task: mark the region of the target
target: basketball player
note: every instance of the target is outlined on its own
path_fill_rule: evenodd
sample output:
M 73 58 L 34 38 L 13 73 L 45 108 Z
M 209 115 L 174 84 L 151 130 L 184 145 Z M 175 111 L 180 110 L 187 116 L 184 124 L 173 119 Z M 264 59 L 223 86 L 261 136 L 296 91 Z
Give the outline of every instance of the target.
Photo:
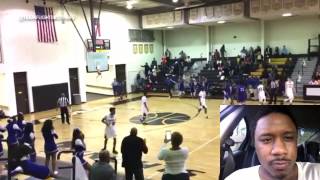
M 292 105 L 294 98 L 294 91 L 295 91 L 294 87 L 294 83 L 289 77 L 285 83 L 285 95 L 288 97 L 282 102 L 288 102 L 289 100 L 289 104 Z
M 231 82 L 230 84 L 230 81 L 227 81 L 225 85 L 225 87 L 223 91 L 224 97 L 223 105 L 224 104 L 226 104 L 226 101 L 230 101 L 230 105 L 231 103 L 232 88 Z
M 144 95 L 143 97 L 142 95 L 141 101 L 141 105 L 142 117 L 140 118 L 140 122 L 145 125 L 148 124 L 144 121 L 146 120 L 147 113 L 148 115 L 149 109 L 147 103 L 147 96 L 146 98 L 147 94 L 145 90 Z
M 198 113 L 200 113 L 203 108 L 205 113 L 206 115 L 207 120 L 208 118 L 207 111 L 206 98 L 205 100 L 206 96 L 206 93 L 204 89 L 202 87 L 199 93 L 199 96 L 200 106 L 198 110 Z
M 258 94 L 259 104 L 261 105 L 266 104 L 266 97 L 263 84 L 261 80 L 260 83 L 257 87 Z
M 245 105 L 245 102 L 247 98 L 246 88 L 243 82 L 242 81 L 238 84 L 237 89 L 238 101 L 239 105 Z
M 113 152 L 114 154 L 118 154 L 119 153 L 115 150 L 116 144 L 116 137 L 115 120 L 116 120 L 115 115 L 115 107 L 112 107 L 109 109 L 110 113 L 110 114 L 105 116 L 102 120 L 102 121 L 106 126 L 105 130 L 105 134 L 104 139 L 105 137 L 104 144 L 104 148 L 101 150 L 106 150 L 107 142 L 109 138 L 113 138 Z

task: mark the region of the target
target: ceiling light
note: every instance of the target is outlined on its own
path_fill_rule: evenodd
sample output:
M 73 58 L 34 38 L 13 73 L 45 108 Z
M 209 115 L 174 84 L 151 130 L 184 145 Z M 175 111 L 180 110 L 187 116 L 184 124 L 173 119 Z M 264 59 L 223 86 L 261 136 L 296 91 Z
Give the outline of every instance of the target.
M 167 29 L 173 29 L 175 27 L 169 26 L 168 25 Z
M 223 24 L 227 21 L 221 20 L 217 22 L 219 24 Z
M 179 1 L 177 0 L 172 0 L 173 3 L 177 3 Z
M 285 13 L 281 15 L 284 17 L 288 17 L 292 16 L 292 13 Z
M 128 9 L 132 9 L 133 8 L 132 3 L 133 2 L 127 1 L 127 5 L 126 8 Z

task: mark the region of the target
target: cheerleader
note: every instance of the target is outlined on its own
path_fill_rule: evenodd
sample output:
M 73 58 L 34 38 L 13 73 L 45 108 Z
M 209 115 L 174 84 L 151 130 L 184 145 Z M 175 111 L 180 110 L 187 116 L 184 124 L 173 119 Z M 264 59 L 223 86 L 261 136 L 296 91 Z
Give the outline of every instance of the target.
M 19 112 L 17 116 L 17 124 L 21 130 L 22 131 L 18 131 L 17 134 L 18 142 L 21 144 L 23 141 L 24 130 L 26 123 L 24 119 L 24 116 L 22 112 Z
M 47 166 L 39 165 L 32 161 L 28 158 L 30 153 L 32 153 L 32 147 L 27 144 L 23 144 L 18 146 L 17 147 L 16 153 L 15 153 L 13 158 L 17 161 L 17 165 L 14 170 L 10 171 L 11 176 L 18 175 L 16 174 L 21 173 L 40 179 L 47 179 L 51 177 L 59 179 L 65 179 L 67 178 L 59 177 L 51 172 Z
M 104 144 L 104 148 L 101 150 L 106 150 L 107 144 L 107 142 L 109 138 L 113 138 L 113 153 L 115 154 L 119 153 L 115 150 L 116 144 L 116 137 L 115 120 L 116 120 L 115 115 L 115 108 L 113 107 L 109 108 L 110 114 L 105 116 L 102 120 L 102 124 L 103 122 L 106 126 L 105 130 L 105 134 L 104 138 L 105 138 Z
M 18 145 L 18 141 L 17 136 L 18 132 L 22 131 L 16 123 L 16 119 L 15 118 L 11 118 L 7 120 L 8 124 L 7 123 L 6 128 L 8 132 L 8 134 L 7 141 L 9 146 L 14 146 Z
M 34 148 L 35 141 L 34 128 L 32 123 L 26 123 L 23 135 L 23 143 L 27 143 L 31 148 L 30 156 L 30 160 L 33 162 L 36 162 L 36 155 L 35 146 Z
M 54 130 L 52 120 L 49 119 L 44 122 L 44 123 L 41 131 L 45 141 L 44 148 L 46 158 L 45 163 L 45 164 L 48 168 L 49 166 L 50 157 L 52 160 L 52 172 L 54 172 L 54 174 L 57 174 L 57 171 L 55 171 L 56 165 L 56 154 L 58 151 L 57 144 L 56 146 L 55 139 L 58 139 L 58 136 Z
M 84 135 L 79 128 L 75 128 L 73 131 L 72 140 L 71 144 L 73 149 L 75 150 L 75 154 L 80 160 L 84 168 L 88 171 L 90 168 L 90 167 L 89 163 L 85 160 L 84 161 L 83 155 L 84 157 L 84 153 L 86 150 L 86 146 L 84 142 Z
M 0 134 L 0 157 L 3 156 L 4 152 L 3 154 L 3 148 L 2 144 L 3 136 L 4 135 Z M 3 132 L 1 133 L 5 132 L 6 128 L 5 130 L 5 127 L 0 126 L 0 132 Z

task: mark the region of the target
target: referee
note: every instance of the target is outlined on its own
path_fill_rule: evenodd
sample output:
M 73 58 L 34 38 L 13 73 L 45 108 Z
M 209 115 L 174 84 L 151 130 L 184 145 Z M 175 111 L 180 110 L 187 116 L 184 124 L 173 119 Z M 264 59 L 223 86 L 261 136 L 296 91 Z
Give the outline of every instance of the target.
M 70 124 L 69 119 L 69 113 L 68 109 L 69 101 L 67 97 L 66 98 L 64 93 L 62 93 L 60 98 L 58 99 L 57 103 L 57 107 L 61 108 L 60 109 L 62 123 L 64 124 L 65 120 L 65 115 L 66 117 L 66 121 L 69 125 Z

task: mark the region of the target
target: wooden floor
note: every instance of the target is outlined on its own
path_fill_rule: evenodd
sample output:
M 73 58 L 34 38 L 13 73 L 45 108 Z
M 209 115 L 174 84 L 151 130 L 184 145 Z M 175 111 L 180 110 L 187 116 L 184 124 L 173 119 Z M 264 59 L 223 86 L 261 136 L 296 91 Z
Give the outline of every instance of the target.
M 133 101 L 122 104 L 116 105 L 117 131 L 117 149 L 120 153 L 120 147 L 122 139 L 129 134 L 131 127 L 138 127 L 138 137 L 146 138 L 149 149 L 148 154 L 142 156 L 145 166 L 144 171 L 146 179 L 160 180 L 163 173 L 158 170 L 164 169 L 164 162 L 157 160 L 157 155 L 163 142 L 164 135 L 166 130 L 177 131 L 181 132 L 184 137 L 184 141 L 182 145 L 189 148 L 189 156 L 187 162 L 187 169 L 196 175 L 190 179 L 199 180 L 218 179 L 219 171 L 219 108 L 220 100 L 207 100 L 209 118 L 207 119 L 202 111 L 197 117 L 198 99 L 182 99 L 176 98 L 170 99 L 166 97 L 149 97 L 148 102 L 151 113 L 161 113 L 165 112 L 186 114 L 192 118 L 188 121 L 165 125 L 146 125 L 136 124 L 129 121 L 130 118 L 140 115 L 140 110 L 141 104 L 140 100 Z M 26 121 L 37 119 L 43 121 L 47 118 L 54 118 L 54 126 L 59 136 L 58 142 L 61 150 L 69 147 L 68 142 L 71 140 L 73 128 L 79 127 L 85 134 L 85 142 L 87 146 L 87 150 L 85 158 L 89 163 L 92 163 L 91 154 L 98 152 L 102 148 L 104 139 L 104 130 L 105 126 L 101 122 L 101 118 L 106 114 L 114 99 L 112 97 L 93 101 L 72 107 L 73 112 L 71 125 L 63 124 L 62 125 L 58 111 L 53 110 L 26 115 Z M 42 123 L 35 126 L 36 144 L 37 155 L 44 157 L 43 146 L 44 142 L 41 133 Z M 121 166 L 121 153 L 117 156 L 118 162 L 118 173 L 123 174 L 124 170 Z M 64 155 L 61 160 L 70 161 L 70 157 Z M 140 94 L 129 95 L 129 98 L 141 97 Z M 108 150 L 110 151 L 112 147 L 112 139 L 108 144 Z M 17 179 L 26 179 L 23 175 Z M 0 124 L 4 124 L 3 120 Z

